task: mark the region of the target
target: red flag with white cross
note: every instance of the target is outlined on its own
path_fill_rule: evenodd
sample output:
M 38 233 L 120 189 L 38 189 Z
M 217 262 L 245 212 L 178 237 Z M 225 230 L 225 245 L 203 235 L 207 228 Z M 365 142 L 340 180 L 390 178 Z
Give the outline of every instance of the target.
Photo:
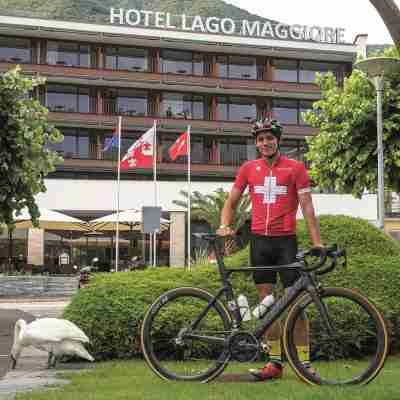
M 170 157 L 173 161 L 179 156 L 183 155 L 187 155 L 188 151 L 188 132 L 183 132 L 185 133 L 181 134 L 174 144 L 170 147 L 168 152 Z

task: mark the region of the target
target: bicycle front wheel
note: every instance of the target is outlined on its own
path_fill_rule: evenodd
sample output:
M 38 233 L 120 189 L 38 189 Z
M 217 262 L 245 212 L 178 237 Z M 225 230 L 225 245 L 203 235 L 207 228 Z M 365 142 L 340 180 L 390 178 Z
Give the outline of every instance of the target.
M 366 384 L 375 378 L 383 366 L 388 353 L 389 341 L 386 325 L 379 311 L 362 295 L 352 290 L 341 288 L 323 288 L 320 294 L 321 302 L 319 306 L 314 302 L 309 294 L 302 296 L 289 311 L 284 330 L 284 344 L 288 361 L 298 376 L 305 381 L 312 384 L 344 385 L 349 384 Z M 298 323 L 306 328 L 304 338 L 309 337 L 309 360 L 305 360 L 304 353 L 300 356 L 297 350 L 299 345 Z
M 141 334 L 142 351 L 148 364 L 157 375 L 166 380 L 178 380 L 207 382 L 217 377 L 224 369 L 229 359 L 229 352 L 224 342 L 231 332 L 231 318 L 229 313 L 222 303 L 217 300 L 207 311 L 207 306 L 213 299 L 212 295 L 202 289 L 186 287 L 169 291 L 160 296 L 152 305 L 148 311 L 143 322 Z

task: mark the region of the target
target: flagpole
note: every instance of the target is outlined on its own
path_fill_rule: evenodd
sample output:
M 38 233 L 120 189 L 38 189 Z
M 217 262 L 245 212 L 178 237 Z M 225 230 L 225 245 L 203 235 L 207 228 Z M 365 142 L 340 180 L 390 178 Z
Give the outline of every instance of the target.
M 154 181 L 154 185 L 155 207 L 159 206 L 158 205 L 158 201 L 157 182 L 157 139 L 156 124 L 156 120 L 154 120 L 154 132 L 153 153 L 153 163 Z M 156 255 L 157 253 L 156 248 L 157 242 L 156 237 L 157 233 L 155 231 L 153 234 L 153 267 L 156 267 L 156 263 L 157 259 Z
M 120 115 L 118 118 L 118 157 L 117 180 L 117 214 L 116 237 L 116 243 L 115 266 L 115 272 L 118 272 L 119 258 L 119 223 L 120 201 L 120 176 L 121 142 L 122 119 Z
M 188 235 L 188 269 L 190 272 L 191 268 L 191 176 L 190 178 L 191 170 L 191 126 L 189 125 L 187 130 L 188 136 L 188 142 L 187 146 L 188 152 L 188 223 L 187 229 Z

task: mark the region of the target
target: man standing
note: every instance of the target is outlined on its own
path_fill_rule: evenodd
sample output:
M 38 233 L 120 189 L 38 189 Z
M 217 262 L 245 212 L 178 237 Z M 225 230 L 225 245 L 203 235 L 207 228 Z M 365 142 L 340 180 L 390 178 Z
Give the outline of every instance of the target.
M 252 219 L 250 249 L 250 260 L 252 266 L 283 265 L 295 262 L 297 253 L 296 218 L 299 203 L 309 231 L 314 248 L 320 248 L 323 252 L 320 236 L 319 226 L 315 215 L 312 201 L 309 177 L 303 163 L 286 158 L 280 154 L 279 147 L 282 131 L 279 121 L 266 119 L 254 124 L 252 130 L 260 158 L 245 163 L 241 166 L 232 189 L 221 214 L 221 224 L 216 233 L 222 236 L 230 235 L 234 233 L 230 227 L 237 205 L 244 191 L 248 185 L 252 203 Z M 280 339 L 280 326 L 277 324 L 268 331 L 268 339 L 270 360 L 263 368 L 249 371 L 256 379 L 265 380 L 280 378 L 283 370 L 282 363 Z M 261 300 L 272 293 L 273 288 L 276 283 L 277 273 L 269 271 L 255 271 L 253 276 L 259 296 Z M 296 328 L 297 338 L 296 344 L 299 356 L 307 368 L 309 365 L 309 351 L 307 330 L 307 321 L 303 320 Z M 285 288 L 291 287 L 298 277 L 298 271 L 286 270 L 279 273 L 280 277 Z

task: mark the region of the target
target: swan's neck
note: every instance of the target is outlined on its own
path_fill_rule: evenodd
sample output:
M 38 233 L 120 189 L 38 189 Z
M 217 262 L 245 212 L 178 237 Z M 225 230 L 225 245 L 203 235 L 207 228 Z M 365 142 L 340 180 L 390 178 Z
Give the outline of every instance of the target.
M 26 327 L 26 322 L 23 320 L 18 320 L 15 325 L 14 332 L 14 341 L 12 349 L 12 355 L 17 359 L 21 351 L 24 334 Z

